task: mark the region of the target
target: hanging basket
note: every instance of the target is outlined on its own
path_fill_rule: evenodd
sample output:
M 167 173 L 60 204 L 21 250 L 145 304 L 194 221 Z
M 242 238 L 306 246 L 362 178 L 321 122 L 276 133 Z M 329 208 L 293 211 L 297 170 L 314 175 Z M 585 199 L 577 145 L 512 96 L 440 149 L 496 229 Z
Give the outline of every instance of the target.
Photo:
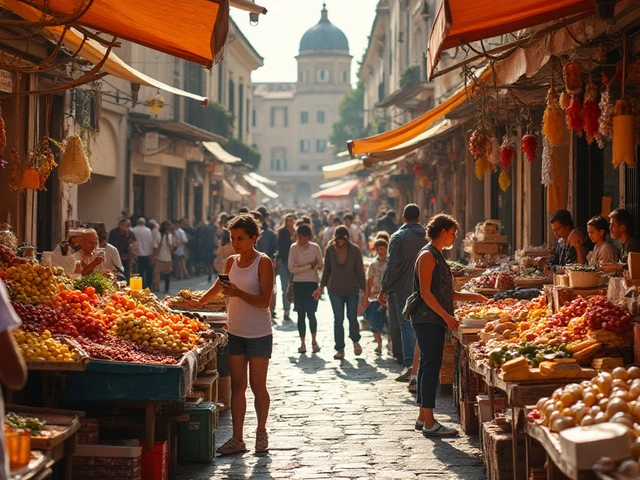
M 22 181 L 22 187 L 25 189 L 34 190 L 38 190 L 40 186 L 40 177 L 37 169 L 33 167 L 29 167 L 24 170 Z
M 70 184 L 82 184 L 87 182 L 91 175 L 91 169 L 89 161 L 86 155 L 82 139 L 78 136 L 73 136 L 67 139 L 65 150 L 62 155 L 58 171 L 58 176 L 61 181 Z

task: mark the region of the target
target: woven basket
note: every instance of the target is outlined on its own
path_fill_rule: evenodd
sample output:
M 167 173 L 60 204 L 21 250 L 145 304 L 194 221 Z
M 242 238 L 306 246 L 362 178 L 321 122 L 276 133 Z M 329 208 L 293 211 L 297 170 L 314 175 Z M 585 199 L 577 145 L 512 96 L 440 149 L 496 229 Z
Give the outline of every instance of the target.
M 568 270 L 569 279 L 569 283 L 572 288 L 586 288 L 599 287 L 601 280 L 601 274 L 597 272 L 590 272 L 574 271 Z

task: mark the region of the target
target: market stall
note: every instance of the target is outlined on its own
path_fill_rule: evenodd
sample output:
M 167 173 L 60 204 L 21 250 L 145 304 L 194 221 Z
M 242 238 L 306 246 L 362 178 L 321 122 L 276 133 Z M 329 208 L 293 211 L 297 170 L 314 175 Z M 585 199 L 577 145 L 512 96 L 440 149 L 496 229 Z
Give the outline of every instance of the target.
M 226 342 L 226 333 L 211 328 L 202 315 L 189 311 L 202 292 L 181 291 L 192 303 L 180 305 L 180 310 L 172 308 L 172 298 L 162 301 L 149 291 L 125 288 L 109 275 L 96 272 L 71 280 L 62 269 L 19 256 L 11 246 L 0 245 L 0 274 L 6 283 L 13 306 L 22 321 L 22 326 L 14 332 L 14 337 L 26 361 L 29 371 L 29 382 L 26 389 L 9 397 L 16 415 L 30 414 L 42 420 L 45 433 L 51 426 L 60 425 L 64 412 L 75 415 L 64 431 L 43 441 L 33 435 L 32 450 L 45 452 L 46 460 L 39 460 L 30 471 L 45 470 L 53 463 L 66 459 L 74 452 L 81 419 L 89 412 L 94 418 L 89 423 L 95 429 L 91 443 L 99 442 L 98 429 L 118 438 L 134 438 L 141 455 L 134 453 L 133 464 L 145 463 L 145 455 L 152 452 L 159 437 L 170 445 L 167 460 L 169 471 L 176 465 L 178 424 L 189 419 L 189 407 L 201 404 L 217 416 L 218 386 L 217 356 L 219 344 Z M 218 328 L 226 324 L 224 300 L 204 307 L 203 315 L 215 314 Z M 64 464 L 65 478 L 72 478 L 72 463 L 79 463 L 81 472 L 91 464 L 66 460 Z M 91 449 L 84 449 L 77 455 L 91 459 Z M 58 410 L 59 406 L 73 411 Z

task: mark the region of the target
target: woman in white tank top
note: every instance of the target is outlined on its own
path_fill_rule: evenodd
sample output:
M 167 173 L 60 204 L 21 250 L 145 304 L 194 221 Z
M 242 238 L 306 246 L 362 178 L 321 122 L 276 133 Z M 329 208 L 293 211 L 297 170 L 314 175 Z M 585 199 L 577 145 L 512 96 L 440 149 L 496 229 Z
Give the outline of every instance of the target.
M 228 224 L 232 245 L 236 254 L 227 259 L 223 272 L 211 288 L 200 300 L 204 305 L 221 291 L 228 297 L 229 362 L 232 388 L 231 407 L 233 426 L 233 437 L 216 450 L 223 455 L 247 452 L 243 436 L 243 427 L 246 408 L 247 370 L 250 370 L 250 384 L 255 396 L 256 415 L 258 424 L 255 447 L 256 454 L 268 452 L 268 440 L 266 425 L 270 403 L 270 398 L 266 386 L 267 373 L 272 349 L 272 338 L 270 307 L 274 282 L 274 275 L 272 263 L 268 256 L 257 251 L 255 245 L 260 233 L 261 226 L 251 215 L 244 214 L 234 217 Z

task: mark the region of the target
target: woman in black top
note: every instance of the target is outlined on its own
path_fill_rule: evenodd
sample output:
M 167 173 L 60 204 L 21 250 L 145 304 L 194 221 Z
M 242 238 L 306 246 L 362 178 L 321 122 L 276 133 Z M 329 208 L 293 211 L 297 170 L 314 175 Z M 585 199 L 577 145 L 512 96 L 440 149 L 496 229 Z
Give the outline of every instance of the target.
M 284 317 L 284 321 L 290 322 L 290 303 L 286 297 L 287 288 L 291 274 L 288 268 L 288 259 L 290 247 L 296 240 L 294 225 L 297 216 L 291 213 L 284 216 L 281 226 L 278 230 L 277 235 L 278 248 L 277 259 L 277 273 L 280 277 Z
M 416 263 L 414 285 L 414 290 L 419 288 L 423 302 L 415 314 L 411 315 L 411 322 L 414 329 L 420 350 L 420 359 L 417 383 L 417 402 L 420 406 L 420 412 L 415 427 L 426 436 L 442 436 L 457 435 L 457 430 L 440 424 L 434 417 L 434 411 L 438 377 L 442 362 L 446 328 L 456 330 L 459 326 L 454 314 L 454 301 L 487 301 L 483 295 L 472 293 L 462 293 L 454 291 L 452 274 L 442 254 L 443 249 L 451 249 L 457 235 L 458 225 L 454 218 L 444 213 L 432 217 L 427 226 L 427 236 L 430 241 L 419 253 Z

